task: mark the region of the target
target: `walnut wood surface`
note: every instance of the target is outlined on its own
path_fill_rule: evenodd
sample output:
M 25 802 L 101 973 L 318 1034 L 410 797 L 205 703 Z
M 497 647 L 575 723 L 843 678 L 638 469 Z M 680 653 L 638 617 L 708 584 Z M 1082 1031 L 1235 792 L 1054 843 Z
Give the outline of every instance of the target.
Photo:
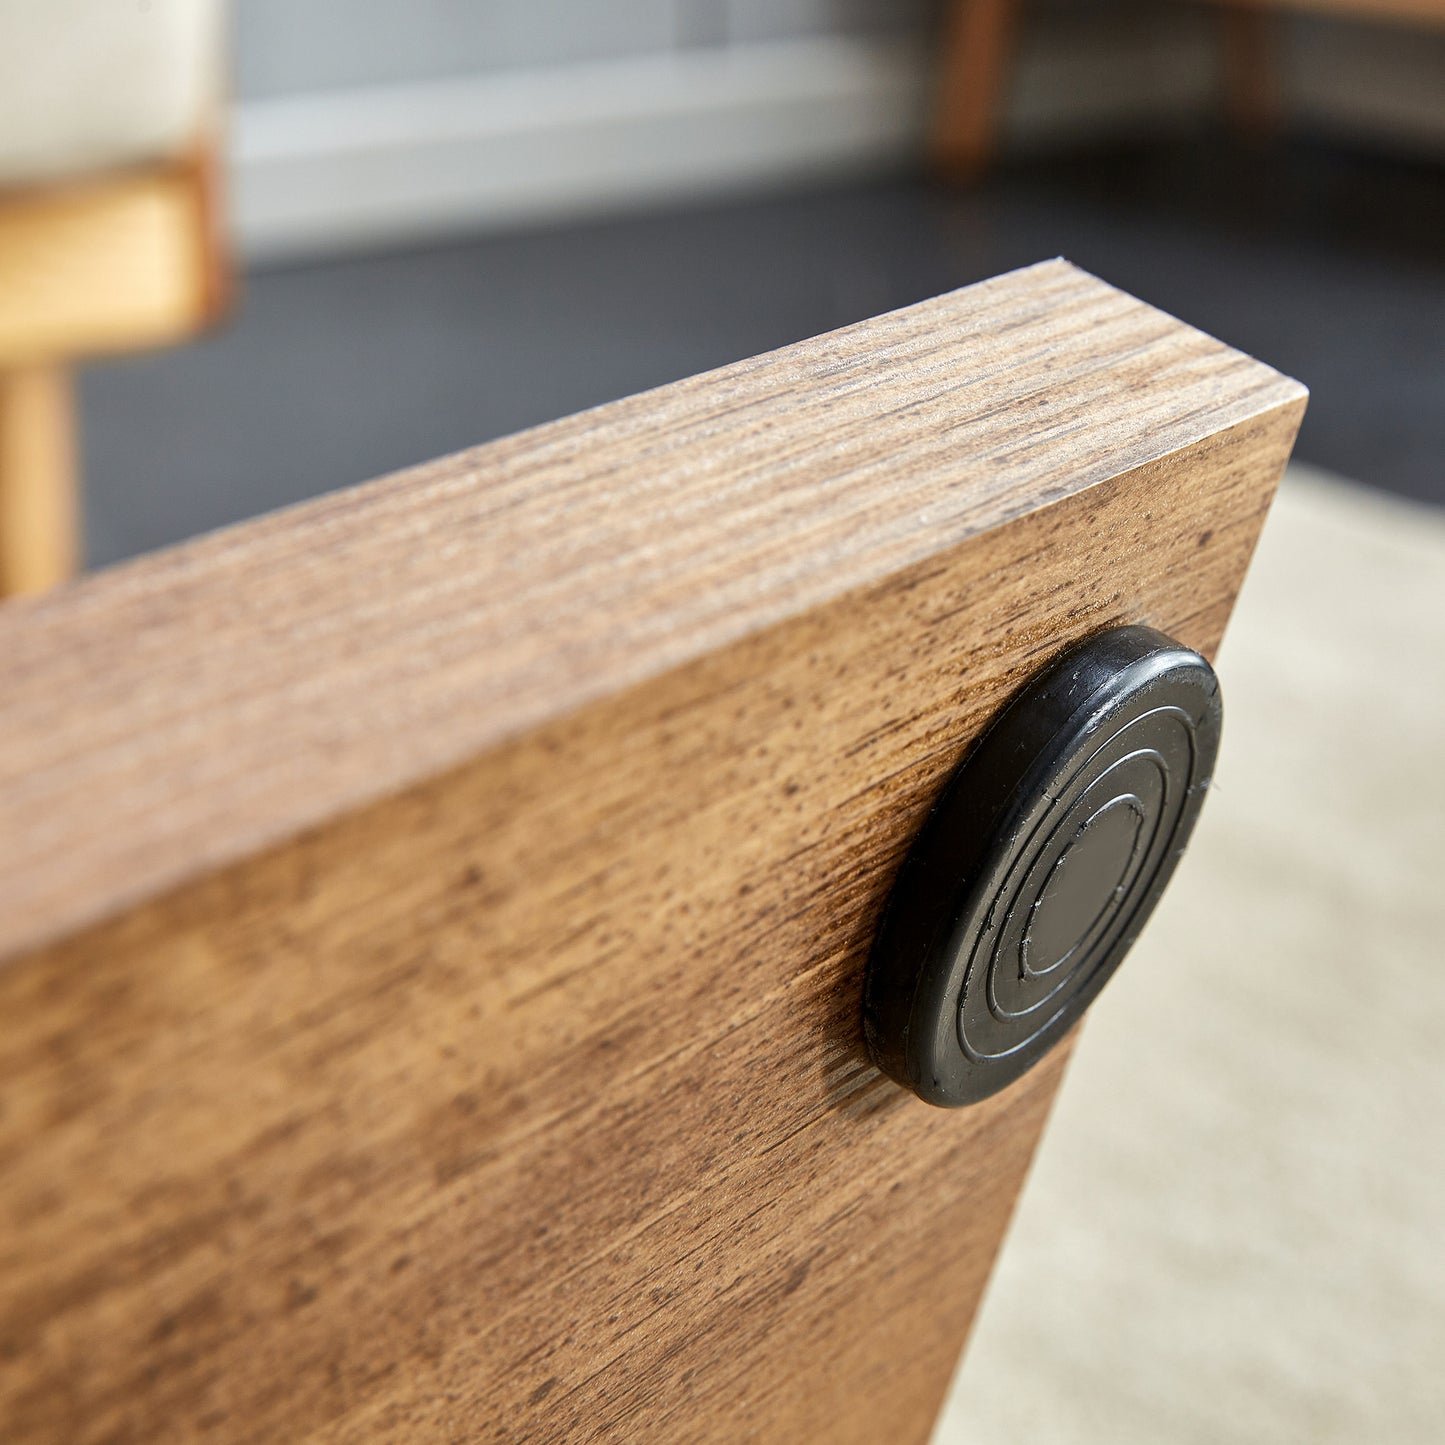
M 0 958 L 453 765 L 524 730 L 938 554 L 968 538 L 1304 396 L 1298 384 L 1062 262 L 1051 262 L 208 537 L 0 613 L 0 836 L 27 838 L 25 849 L 0 850 Z
M 868 1065 L 857 1028 L 861 963 L 894 867 L 937 787 L 1008 692 L 1062 644 L 1115 620 L 1147 621 L 1208 652 L 1217 642 L 1303 408 L 1302 388 L 1061 263 L 1052 263 L 193 544 L 41 599 L 0 607 L 0 814 L 7 838 L 0 1006 L 0 1419 L 15 1440 L 923 1440 L 931 1424 L 1062 1066 L 1058 1056 L 980 1108 L 943 1114 L 906 1096 Z

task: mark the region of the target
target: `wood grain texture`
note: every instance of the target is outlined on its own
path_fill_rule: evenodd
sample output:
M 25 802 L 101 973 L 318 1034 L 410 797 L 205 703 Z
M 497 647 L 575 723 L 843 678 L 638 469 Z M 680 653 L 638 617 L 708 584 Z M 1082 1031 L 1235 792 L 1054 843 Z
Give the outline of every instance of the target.
M 0 971 L 0 1418 L 24 1441 L 925 1439 L 1062 1066 L 1059 1055 L 984 1106 L 945 1114 L 906 1097 L 867 1063 L 857 1025 L 861 963 L 893 868 L 942 780 L 1006 695 L 1059 646 L 1115 620 L 1147 621 L 1206 651 L 1217 642 L 1304 404 L 1298 386 L 1057 262 L 247 527 L 0 613 L 5 823 L 48 851 L 6 860 L 9 967 Z M 67 848 L 88 856 L 51 886 Z
M 921 561 L 1001 524 L 1303 397 L 1300 385 L 1066 264 L 1054 261 L 247 524 L 0 612 L 0 834 L 28 839 L 26 849 L 0 852 L 0 958 L 423 778 L 548 720 Z

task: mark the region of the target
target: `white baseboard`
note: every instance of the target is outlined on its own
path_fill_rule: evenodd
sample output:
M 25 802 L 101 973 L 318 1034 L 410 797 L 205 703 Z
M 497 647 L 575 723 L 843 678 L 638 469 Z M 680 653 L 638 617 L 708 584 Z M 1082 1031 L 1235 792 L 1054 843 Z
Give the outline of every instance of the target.
M 381 89 L 311 94 L 245 103 L 238 107 L 232 152 L 234 217 L 242 253 L 252 259 L 320 252 L 613 211 L 659 198 L 702 196 L 799 176 L 847 172 L 900 161 L 915 153 L 922 127 L 926 92 L 924 56 L 912 47 L 829 38 L 718 50 L 683 52 L 529 73 L 513 72 Z

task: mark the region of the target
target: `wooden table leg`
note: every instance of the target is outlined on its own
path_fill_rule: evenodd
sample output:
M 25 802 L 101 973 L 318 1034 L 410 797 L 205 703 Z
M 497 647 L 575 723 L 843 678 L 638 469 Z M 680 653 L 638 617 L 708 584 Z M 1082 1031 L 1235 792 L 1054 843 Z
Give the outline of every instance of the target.
M 1018 0 L 951 0 L 946 19 L 931 147 L 934 168 L 949 179 L 964 181 L 977 178 L 993 159 L 999 126 L 999 114 L 1017 14 Z
M 0 372 L 0 596 L 40 591 L 71 577 L 78 563 L 78 511 L 72 382 L 67 367 L 50 363 Z
M 1283 109 L 1278 73 L 1276 17 L 1256 5 L 1231 3 L 1221 6 L 1222 72 L 1225 107 L 1230 126 L 1245 139 L 1264 140 L 1278 133 L 1282 123 Z

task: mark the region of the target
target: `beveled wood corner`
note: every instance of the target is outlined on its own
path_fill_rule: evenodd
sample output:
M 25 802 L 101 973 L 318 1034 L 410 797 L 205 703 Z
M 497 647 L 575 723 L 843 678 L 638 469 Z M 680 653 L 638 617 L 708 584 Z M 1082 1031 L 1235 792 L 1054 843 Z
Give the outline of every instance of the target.
M 1063 1066 L 1060 1053 L 981 1106 L 951 1113 L 924 1106 L 874 1069 L 858 1026 L 862 963 L 894 868 L 943 781 L 1003 701 L 1058 648 L 1116 621 L 1148 622 L 1210 655 L 1218 642 L 1305 404 L 1299 385 L 1062 262 L 1050 262 L 193 542 L 0 612 L 0 1050 L 7 1082 L 0 1122 L 0 1418 L 26 1442 L 564 1440 L 923 1442 L 929 1434 Z

